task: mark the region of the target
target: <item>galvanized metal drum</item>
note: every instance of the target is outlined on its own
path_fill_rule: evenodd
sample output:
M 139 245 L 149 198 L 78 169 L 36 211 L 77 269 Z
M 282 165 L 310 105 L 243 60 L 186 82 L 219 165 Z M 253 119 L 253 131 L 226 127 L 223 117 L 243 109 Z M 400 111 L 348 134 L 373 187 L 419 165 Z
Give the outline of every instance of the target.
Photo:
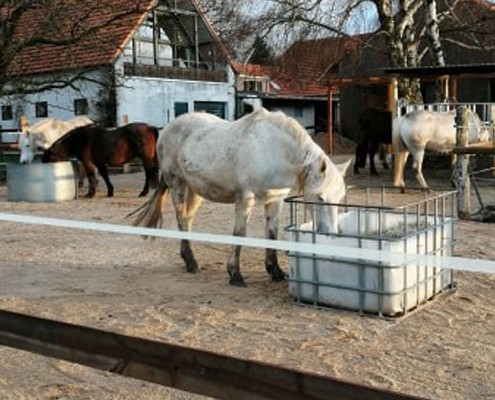
M 7 164 L 7 178 L 8 200 L 13 201 L 46 202 L 53 202 L 73 200 L 78 197 L 77 175 L 75 173 L 72 162 L 66 161 L 67 162 L 47 163 L 19 164 Z

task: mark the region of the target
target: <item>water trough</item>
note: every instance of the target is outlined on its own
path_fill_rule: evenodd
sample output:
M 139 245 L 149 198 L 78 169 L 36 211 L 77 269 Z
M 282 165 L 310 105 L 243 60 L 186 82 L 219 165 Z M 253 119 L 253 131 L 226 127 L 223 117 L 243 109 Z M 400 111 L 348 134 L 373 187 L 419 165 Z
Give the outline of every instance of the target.
M 77 178 L 71 161 L 50 163 L 17 164 L 11 163 L 7 164 L 7 179 L 8 201 L 14 201 L 43 202 L 54 202 L 74 200 L 78 197 L 78 191 Z

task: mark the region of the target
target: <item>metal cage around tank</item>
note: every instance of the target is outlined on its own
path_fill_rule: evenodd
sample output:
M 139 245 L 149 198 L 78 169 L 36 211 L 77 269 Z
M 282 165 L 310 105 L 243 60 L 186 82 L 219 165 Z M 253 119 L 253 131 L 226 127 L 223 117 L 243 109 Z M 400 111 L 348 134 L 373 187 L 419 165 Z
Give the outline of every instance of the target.
M 454 243 L 454 226 L 456 219 L 456 191 L 444 189 L 432 189 L 428 192 L 413 189 L 408 191 L 407 198 L 395 188 L 383 186 L 377 187 L 352 186 L 348 188 L 346 199 L 339 205 L 339 232 L 332 234 L 316 232 L 315 209 L 332 204 L 305 203 L 301 197 L 291 197 L 286 200 L 290 207 L 290 220 L 286 230 L 291 241 L 349 247 L 349 257 L 324 257 L 313 254 L 289 252 L 289 292 L 296 302 L 321 307 L 334 307 L 387 316 L 401 316 L 427 302 L 454 285 L 453 270 L 412 263 L 398 265 L 370 260 L 353 258 L 352 253 L 355 248 L 423 255 L 448 256 L 452 255 Z

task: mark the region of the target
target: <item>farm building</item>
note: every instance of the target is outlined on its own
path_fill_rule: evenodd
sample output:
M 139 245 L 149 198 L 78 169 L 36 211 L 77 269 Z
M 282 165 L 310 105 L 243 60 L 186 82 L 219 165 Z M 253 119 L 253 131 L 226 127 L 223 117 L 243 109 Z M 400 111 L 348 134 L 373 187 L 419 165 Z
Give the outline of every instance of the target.
M 322 39 L 298 41 L 291 46 L 269 66 L 262 65 L 234 63 L 234 67 L 237 74 L 236 86 L 239 107 L 238 111 L 239 115 L 243 113 L 242 100 L 257 98 L 266 108 L 281 110 L 298 121 L 313 133 L 325 132 L 327 128 L 328 114 L 328 86 L 327 82 L 334 74 L 334 67 L 342 56 L 341 39 Z M 338 93 L 332 99 L 333 105 L 332 123 L 336 129 L 339 124 Z
M 327 120 L 331 119 L 331 128 L 356 141 L 359 130 L 357 117 L 366 107 L 385 108 L 395 108 L 390 99 L 396 95 L 396 80 L 401 71 L 391 70 L 391 64 L 387 50 L 387 40 L 384 33 L 375 32 L 351 36 L 304 40 L 294 43 L 270 67 L 254 68 L 245 65 L 241 70 L 248 78 L 251 89 L 239 93 L 246 96 L 258 96 L 267 107 L 280 108 L 296 118 L 311 113 L 318 131 L 326 131 L 328 127 Z M 436 101 L 437 79 L 442 78 L 445 97 L 462 102 L 493 102 L 495 97 L 493 78 L 485 73 L 476 75 L 476 66 L 471 73 L 464 73 L 472 65 L 489 64 L 495 61 L 492 50 L 495 37 L 492 21 L 495 16 L 495 7 L 490 1 L 466 0 L 455 3 L 454 14 L 442 19 L 439 24 L 446 67 L 463 65 L 463 74 L 420 73 L 422 102 L 429 103 Z M 421 38 L 418 53 L 421 57 L 419 67 L 430 67 L 436 65 L 428 52 L 429 44 L 422 29 L 424 24 L 418 24 L 416 36 Z M 443 1 L 437 1 L 439 12 L 444 11 L 447 3 Z M 255 82 L 268 82 L 266 91 L 260 90 L 264 87 L 260 83 L 257 91 Z M 476 32 L 467 28 L 477 26 Z M 305 126 L 311 125 L 303 119 Z M 466 48 L 466 43 L 472 44 Z
M 492 2 L 473 0 L 455 2 L 453 13 L 439 21 L 439 27 L 446 67 L 463 65 L 461 74 L 454 73 L 441 75 L 424 73 L 414 76 L 420 78 L 422 102 L 427 103 L 446 100 L 454 100 L 460 102 L 493 102 L 495 98 L 493 77 L 487 74 L 476 74 L 476 66 L 470 73 L 466 73 L 470 65 L 489 64 L 495 61 L 491 48 L 495 42 L 495 31 L 490 21 L 495 17 L 495 8 Z M 359 37 L 354 50 L 347 52 L 337 67 L 337 73 L 327 82 L 340 94 L 341 130 L 344 135 L 353 138 L 359 130 L 354 116 L 366 107 L 395 108 L 391 101 L 395 90 L 396 78 L 403 75 L 391 70 L 387 52 L 387 40 L 384 34 L 376 33 Z M 422 30 L 423 26 L 417 26 L 415 34 L 420 39 L 417 53 L 422 56 L 418 67 L 428 68 L 436 65 L 429 51 L 430 44 Z M 438 99 L 437 84 L 439 80 L 443 83 L 443 98 Z M 437 1 L 439 12 L 445 9 L 448 4 L 443 1 Z M 477 27 L 476 31 L 470 30 L 473 25 Z M 410 73 L 409 78 L 413 77 Z
M 1 129 L 16 129 L 20 115 L 25 114 L 33 124 L 39 118 L 52 117 L 68 119 L 78 115 L 85 115 L 108 126 L 118 125 L 125 121 L 144 121 L 161 127 L 178 115 L 192 110 L 204 110 L 229 119 L 233 118 L 235 101 L 234 74 L 225 51 L 195 0 L 155 0 L 131 1 L 101 0 L 83 2 L 67 1 L 56 18 L 68 18 L 67 31 L 62 33 L 68 39 L 57 45 L 46 41 L 37 46 L 25 45 L 31 38 L 41 34 L 50 39 L 60 33 L 46 31 L 43 22 L 50 17 L 45 15 L 46 9 L 34 7 L 23 14 L 17 26 L 24 28 L 16 30 L 13 37 L 21 49 L 14 57 L 8 68 L 9 81 L 3 93 L 10 92 L 0 99 L 2 110 Z M 46 90 L 32 90 L 30 83 L 36 83 L 38 87 L 41 82 L 46 82 Z

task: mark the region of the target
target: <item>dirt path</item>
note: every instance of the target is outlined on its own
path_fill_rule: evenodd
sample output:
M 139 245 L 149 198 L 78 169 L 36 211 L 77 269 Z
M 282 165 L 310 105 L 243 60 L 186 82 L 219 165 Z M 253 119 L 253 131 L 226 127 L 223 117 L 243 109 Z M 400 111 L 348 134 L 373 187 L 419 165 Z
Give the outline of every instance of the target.
M 243 289 L 229 286 L 225 266 L 229 246 L 195 244 L 195 251 L 202 270 L 198 275 L 185 274 L 178 252 L 178 243 L 171 240 L 144 241 L 137 237 L 0 222 L 3 234 L 0 243 L 0 308 L 6 309 L 209 350 L 249 359 L 261 360 L 429 398 L 450 400 L 495 398 L 495 275 L 468 273 L 457 273 L 458 291 L 442 297 L 404 318 L 387 320 L 335 309 L 321 310 L 295 305 L 289 296 L 286 283 L 271 283 L 264 270 L 262 249 L 242 249 L 242 268 L 248 287 Z M 8 348 L 0 348 L 0 399 L 30 399 L 197 399 L 201 397 Z M 0 211 L 6 212 L 121 224 L 130 224 L 124 216 L 145 202 L 137 197 L 143 178 L 141 173 L 114 176 L 115 198 L 105 198 L 101 187 L 96 199 L 90 201 L 83 199 L 61 203 L 41 203 L 7 202 L 5 187 L 0 187 Z M 494 225 L 460 221 L 456 225 L 455 253 L 467 257 L 495 260 Z M 233 223 L 233 207 L 205 202 L 194 225 L 197 231 L 230 234 Z M 257 208 L 250 224 L 249 236 L 263 237 L 263 211 Z M 350 182 L 370 182 L 370 177 L 365 173 L 358 177 L 347 177 Z M 164 225 L 175 228 L 175 218 L 169 208 Z M 287 271 L 288 259 L 282 255 L 282 266 Z M 281 223 L 287 223 L 287 209 Z

